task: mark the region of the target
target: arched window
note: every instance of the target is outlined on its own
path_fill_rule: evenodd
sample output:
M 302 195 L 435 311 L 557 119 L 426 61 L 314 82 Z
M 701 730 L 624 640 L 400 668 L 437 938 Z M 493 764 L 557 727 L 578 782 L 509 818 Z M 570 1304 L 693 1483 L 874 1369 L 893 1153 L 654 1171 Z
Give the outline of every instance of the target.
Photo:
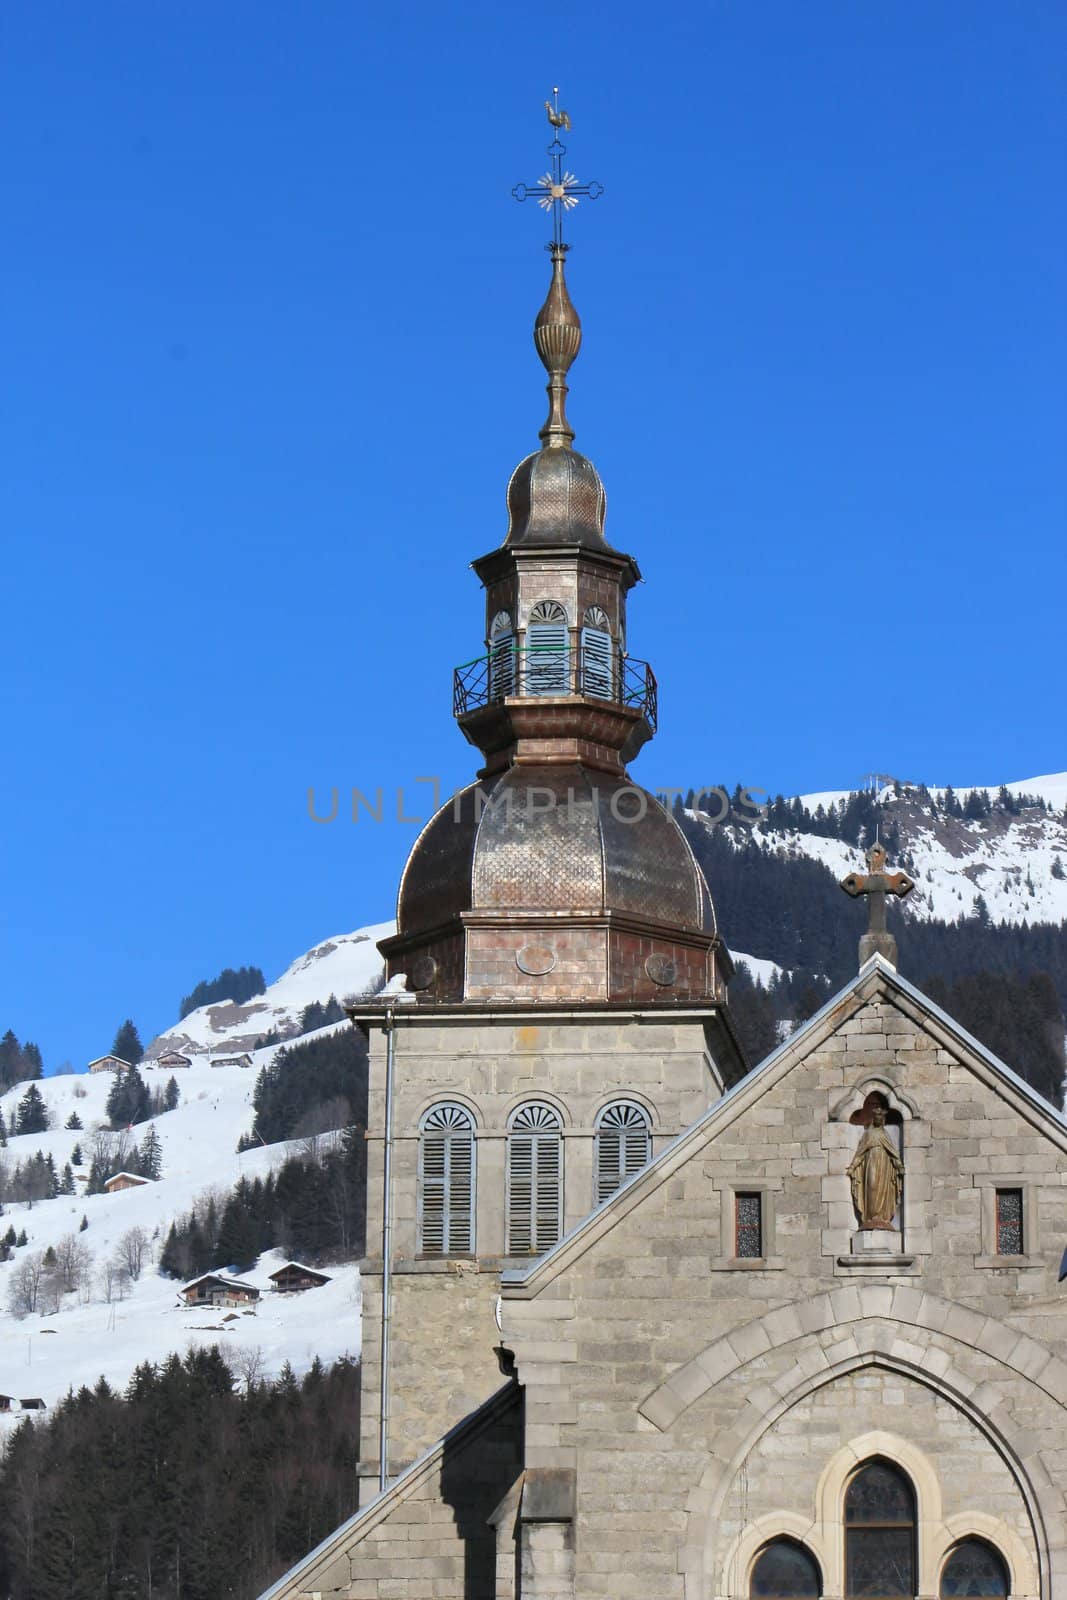
M 598 1119 L 596 1129 L 595 1170 L 595 1203 L 599 1204 L 616 1191 L 622 1183 L 646 1165 L 651 1155 L 650 1120 L 647 1111 L 631 1102 L 620 1101 L 606 1107 Z
M 615 699 L 615 652 L 606 613 L 599 607 L 589 607 L 586 612 L 581 633 L 581 693 L 606 700 Z
M 570 692 L 570 638 L 566 611 L 559 602 L 546 600 L 535 604 L 530 613 L 525 640 L 525 694 L 532 696 L 552 696 Z
M 423 1255 L 469 1255 L 474 1251 L 474 1196 L 475 1192 L 474 1125 L 470 1112 L 460 1105 L 447 1103 L 433 1107 L 423 1118 L 420 1129 L 419 1175 L 418 1248 Z
M 993 1546 L 978 1538 L 969 1538 L 957 1545 L 950 1554 L 943 1569 L 939 1593 L 943 1600 L 958 1597 L 1006 1597 L 1010 1591 L 1010 1576 L 1005 1562 Z
M 560 1116 L 551 1106 L 541 1103 L 531 1103 L 521 1107 L 512 1117 L 509 1130 L 507 1168 L 507 1253 L 512 1254 L 539 1254 L 552 1247 L 560 1238 L 562 1221 L 562 1145 Z
M 505 609 L 495 613 L 490 626 L 489 661 L 490 699 L 499 700 L 515 693 L 516 683 L 516 641 L 511 613 Z
M 888 1461 L 876 1459 L 863 1464 L 851 1478 L 845 1496 L 846 1597 L 850 1600 L 915 1600 L 915 1496 L 908 1478 Z
M 753 1566 L 749 1591 L 751 1600 L 817 1600 L 822 1594 L 821 1576 L 817 1563 L 804 1546 L 791 1539 L 781 1538 L 770 1542 L 760 1551 Z

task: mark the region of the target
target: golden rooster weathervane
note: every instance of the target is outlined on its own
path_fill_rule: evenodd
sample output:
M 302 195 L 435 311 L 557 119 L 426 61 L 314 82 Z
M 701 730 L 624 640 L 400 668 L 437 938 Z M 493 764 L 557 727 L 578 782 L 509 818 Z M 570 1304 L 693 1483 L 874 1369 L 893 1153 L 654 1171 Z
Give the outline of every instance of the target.
M 566 150 L 559 137 L 559 129 L 571 130 L 572 124 L 567 111 L 560 109 L 558 101 L 559 89 L 553 86 L 553 100 L 544 102 L 549 122 L 554 131 L 553 142 L 547 147 L 552 169 L 537 180 L 536 185 L 517 184 L 512 191 L 514 198 L 521 202 L 532 196 L 544 211 L 552 210 L 554 227 L 553 242 L 547 247 L 554 252 L 564 251 L 569 247 L 562 241 L 562 213 L 575 209 L 580 197 L 597 198 L 605 191 L 597 180 L 581 185 L 573 173 L 564 169 L 563 162 Z

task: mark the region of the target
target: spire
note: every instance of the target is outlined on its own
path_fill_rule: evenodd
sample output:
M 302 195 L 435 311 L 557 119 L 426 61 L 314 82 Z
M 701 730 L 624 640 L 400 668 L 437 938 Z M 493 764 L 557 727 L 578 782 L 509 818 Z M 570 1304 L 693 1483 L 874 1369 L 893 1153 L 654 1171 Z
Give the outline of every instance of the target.
M 518 201 L 534 196 L 540 208 L 553 213 L 553 238 L 548 247 L 554 267 L 548 295 L 535 321 L 534 338 L 538 354 L 549 375 L 549 415 L 539 435 L 544 449 L 570 447 L 575 435 L 565 415 L 566 376 L 581 346 L 581 323 L 567 290 L 564 268 L 568 246 L 563 239 L 563 215 L 576 207 L 580 196 L 597 199 L 604 189 L 598 181 L 582 184 L 563 165 L 566 148 L 559 139 L 559 129 L 571 130 L 570 116 L 558 106 L 558 87 L 553 87 L 553 101 L 545 101 L 545 109 L 555 136 L 547 148 L 552 167 L 531 186 L 517 184 L 511 192 Z
M 840 887 L 852 897 L 867 896 L 869 909 L 868 929 L 859 942 L 859 961 L 861 969 L 873 955 L 878 954 L 895 967 L 897 963 L 897 941 L 888 931 L 886 921 L 886 895 L 891 894 L 903 898 L 914 889 L 914 881 L 903 872 L 889 874 L 885 872 L 887 853 L 878 839 L 865 855 L 870 872 L 866 875 L 852 873 L 841 880 Z

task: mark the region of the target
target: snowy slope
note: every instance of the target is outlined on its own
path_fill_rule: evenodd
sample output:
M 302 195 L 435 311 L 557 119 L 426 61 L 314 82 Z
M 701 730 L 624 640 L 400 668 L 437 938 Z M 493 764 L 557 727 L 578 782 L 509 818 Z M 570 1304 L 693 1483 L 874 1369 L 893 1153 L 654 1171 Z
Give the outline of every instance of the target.
M 243 1004 L 227 1001 L 198 1008 L 151 1042 L 145 1055 L 153 1060 L 169 1048 L 191 1053 L 250 1050 L 271 1030 L 286 1038 L 298 1034 L 302 1010 L 316 1001 L 324 1003 L 333 995 L 340 1001 L 373 992 L 380 982 L 384 966 L 376 942 L 396 931 L 394 922 L 372 925 L 325 940 L 297 959 L 264 993 Z
M 174 1075 L 182 1093 L 178 1108 L 154 1120 L 163 1148 L 161 1181 L 112 1195 L 77 1194 L 32 1205 L 7 1204 L 1 1228 L 25 1229 L 30 1242 L 0 1267 L 0 1394 L 40 1397 L 51 1405 L 72 1385 L 91 1384 L 102 1374 L 121 1387 L 139 1361 L 156 1360 L 200 1342 L 262 1349 L 265 1374 L 277 1374 L 286 1359 L 300 1373 L 318 1355 L 325 1363 L 360 1350 L 359 1273 L 355 1263 L 327 1269 L 332 1283 L 303 1295 L 281 1297 L 269 1292 L 267 1274 L 283 1262 L 278 1254 L 264 1255 L 255 1270 L 242 1276 L 265 1292 L 255 1312 L 224 1323 L 222 1312 L 181 1308 L 175 1280 L 161 1278 L 150 1264 L 125 1300 L 110 1304 L 104 1301 L 99 1271 L 129 1228 L 145 1228 L 157 1252 L 173 1217 L 188 1210 L 196 1197 L 214 1186 L 226 1192 L 240 1176 L 262 1175 L 295 1148 L 282 1143 L 237 1155 L 235 1145 L 252 1121 L 251 1099 L 257 1071 L 274 1053 L 270 1048 L 256 1053 L 253 1069 L 211 1067 L 204 1058 Z M 52 1155 L 60 1172 L 78 1142 L 87 1158 L 94 1125 L 106 1123 L 104 1108 L 112 1077 L 108 1074 L 55 1076 L 38 1083 L 53 1125 L 46 1133 L 12 1137 L 0 1157 L 9 1169 L 39 1150 Z M 89 1291 L 72 1296 L 55 1316 L 15 1318 L 7 1309 L 10 1278 L 28 1252 L 46 1248 L 72 1232 L 93 1252 Z M 0 1098 L 8 1126 L 26 1086 L 20 1084 Z M 143 1075 L 150 1086 L 166 1079 L 146 1061 Z M 73 1110 L 85 1126 L 80 1133 L 62 1127 Z M 84 1233 L 77 1231 L 84 1215 L 90 1224 Z
M 886 832 L 895 819 L 917 888 L 904 904 L 908 915 L 952 921 L 974 913 L 979 896 L 983 897 L 993 922 L 1067 922 L 1067 772 L 1005 784 L 1014 796 L 1040 796 L 1051 810 L 1026 807 L 1015 818 L 998 812 L 983 820 L 929 816 L 907 792 L 900 801 L 888 786 L 878 796 L 886 819 Z M 839 878 L 863 866 L 859 851 L 844 841 L 795 830 L 783 835 L 758 824 L 743 831 L 768 851 L 820 860 Z M 848 800 L 850 791 L 830 791 L 798 797 L 813 815 L 819 805 L 825 810 Z M 956 790 L 957 798 L 964 803 L 972 790 Z M 982 791 L 995 802 L 998 787 Z M 930 793 L 941 798 L 946 791 L 932 788 Z M 1058 860 L 1064 876 L 1053 876 Z

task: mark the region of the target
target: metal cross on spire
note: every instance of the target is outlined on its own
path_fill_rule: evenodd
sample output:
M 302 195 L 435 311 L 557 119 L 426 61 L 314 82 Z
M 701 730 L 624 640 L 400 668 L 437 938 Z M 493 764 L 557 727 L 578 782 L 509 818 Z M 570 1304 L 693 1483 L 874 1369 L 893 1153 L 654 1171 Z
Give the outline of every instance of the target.
M 533 197 L 544 211 L 552 210 L 554 234 L 550 249 L 557 253 L 566 248 L 562 235 L 563 212 L 575 209 L 580 196 L 595 200 L 604 192 L 603 185 L 596 181 L 580 184 L 575 174 L 565 169 L 563 164 L 567 149 L 558 137 L 560 128 L 570 131 L 571 123 L 566 111 L 560 109 L 558 101 L 559 89 L 554 85 L 552 101 L 545 101 L 545 109 L 555 136 L 547 148 L 552 168 L 533 185 L 517 184 L 512 191 L 514 198 L 521 202 Z

